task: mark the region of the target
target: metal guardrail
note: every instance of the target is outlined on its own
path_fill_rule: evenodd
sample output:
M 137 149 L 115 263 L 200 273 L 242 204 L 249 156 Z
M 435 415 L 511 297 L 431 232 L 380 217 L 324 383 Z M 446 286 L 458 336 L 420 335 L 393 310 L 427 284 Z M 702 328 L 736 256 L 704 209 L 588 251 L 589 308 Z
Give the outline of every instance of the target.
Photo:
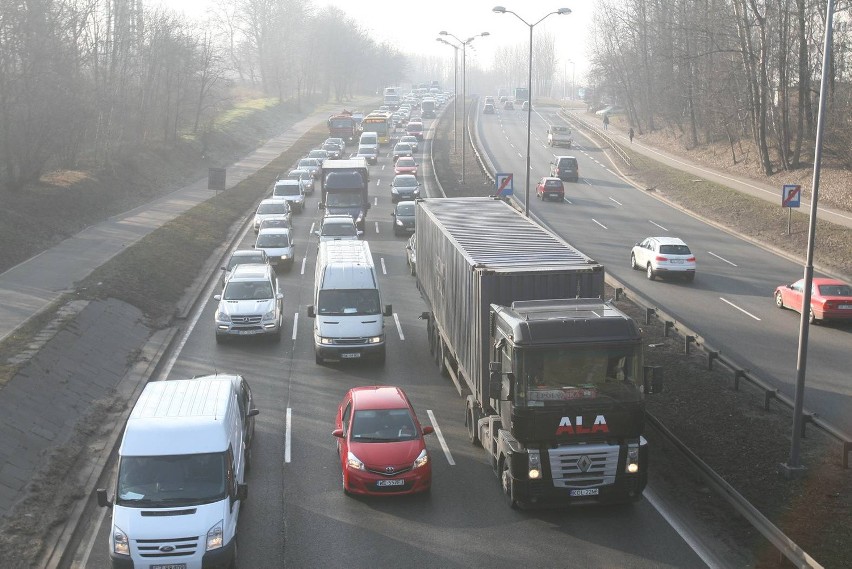
M 646 412 L 651 424 L 690 460 L 703 480 L 733 507 L 783 555 L 797 567 L 818 568 L 823 567 L 797 545 L 696 455 L 657 419 Z M 712 369 L 713 361 L 717 360 L 733 371 L 735 390 L 740 379 L 744 379 L 764 390 L 764 405 L 768 406 L 773 398 L 792 407 L 792 402 L 787 398 L 732 360 L 721 355 L 721 351 L 711 349 L 701 336 L 656 307 L 647 298 L 629 289 L 616 279 L 607 274 L 606 282 L 616 290 L 616 298 L 628 293 L 631 300 L 646 311 L 646 321 L 655 316 L 664 322 L 665 331 L 674 330 L 684 338 L 684 349 L 687 354 L 692 344 L 707 352 L 708 366 Z M 818 418 L 815 413 L 805 412 L 805 424 L 811 422 L 833 436 L 839 438 L 843 445 L 843 465 L 848 468 L 848 459 L 852 446 L 848 436 Z M 594 133 L 607 141 L 615 149 L 618 145 L 608 135 Z M 597 129 L 573 117 L 578 122 L 593 132 Z M 477 148 L 476 154 L 478 158 L 484 153 Z M 537 222 L 545 226 L 541 219 L 536 218 Z M 486 161 L 479 161 L 484 167 Z M 471 144 L 476 142 L 471 136 Z M 623 152 L 619 147 L 617 152 Z
M 610 136 L 603 130 L 578 117 L 574 113 L 569 114 L 563 107 L 558 112 L 559 116 L 576 127 L 579 127 L 603 141 L 607 146 L 613 150 L 616 154 L 627 166 L 631 165 L 630 159 L 626 152 L 622 148 L 620 143 Z

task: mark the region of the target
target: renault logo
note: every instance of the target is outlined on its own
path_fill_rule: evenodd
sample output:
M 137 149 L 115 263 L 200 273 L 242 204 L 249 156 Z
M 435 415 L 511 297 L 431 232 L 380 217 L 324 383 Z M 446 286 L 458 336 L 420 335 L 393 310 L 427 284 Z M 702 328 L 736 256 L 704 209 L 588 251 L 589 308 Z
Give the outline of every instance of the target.
M 592 465 L 592 461 L 588 456 L 584 455 L 578 459 L 577 464 L 578 468 L 583 472 L 588 472 Z
M 164 553 L 169 553 L 174 551 L 176 547 L 169 545 L 165 545 L 160 547 L 159 546 L 159 551 L 163 552 Z

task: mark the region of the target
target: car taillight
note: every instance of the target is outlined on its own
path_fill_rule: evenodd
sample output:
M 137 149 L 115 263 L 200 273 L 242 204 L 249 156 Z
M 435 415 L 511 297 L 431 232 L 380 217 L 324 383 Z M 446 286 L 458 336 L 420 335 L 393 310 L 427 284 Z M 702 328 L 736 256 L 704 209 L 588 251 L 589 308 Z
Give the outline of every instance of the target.
M 667 262 L 669 259 L 666 257 L 661 255 L 657 255 L 655 258 L 655 261 L 660 262 Z
M 687 257 L 687 262 L 695 262 L 696 260 L 697 259 L 693 256 L 688 258 Z

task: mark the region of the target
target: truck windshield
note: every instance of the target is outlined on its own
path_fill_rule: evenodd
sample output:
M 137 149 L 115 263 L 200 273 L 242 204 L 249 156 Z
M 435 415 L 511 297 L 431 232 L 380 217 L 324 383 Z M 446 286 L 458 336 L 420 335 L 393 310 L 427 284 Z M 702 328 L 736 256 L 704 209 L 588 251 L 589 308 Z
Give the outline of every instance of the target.
M 318 313 L 322 315 L 372 315 L 380 313 L 380 305 L 378 291 L 374 289 L 330 289 L 320 291 L 318 302 Z
M 362 203 L 362 198 L 360 192 L 355 191 L 351 192 L 336 193 L 328 192 L 326 200 L 326 206 L 331 207 L 359 207 Z
M 641 401 L 642 395 L 639 386 L 642 367 L 641 346 L 589 347 L 532 350 L 523 352 L 517 364 L 516 404 L 520 406 L 542 406 L 558 404 L 567 401 L 607 398 L 624 402 Z
M 227 494 L 225 453 L 206 453 L 202 454 L 158 456 L 125 456 L 121 458 L 119 468 L 116 504 L 131 507 L 168 507 L 198 505 L 216 502 L 225 498 Z

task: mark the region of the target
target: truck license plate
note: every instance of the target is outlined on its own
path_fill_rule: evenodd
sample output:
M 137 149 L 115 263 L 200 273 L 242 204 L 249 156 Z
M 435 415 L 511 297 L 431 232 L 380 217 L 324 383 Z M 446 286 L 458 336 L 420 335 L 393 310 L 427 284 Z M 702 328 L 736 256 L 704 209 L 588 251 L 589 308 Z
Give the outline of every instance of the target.
M 589 489 L 575 489 L 571 490 L 569 495 L 573 497 L 590 496 L 594 496 L 599 495 L 599 488 L 591 488 Z
M 391 479 L 387 480 L 377 480 L 377 486 L 381 487 L 396 486 L 403 486 L 406 482 L 402 479 Z

